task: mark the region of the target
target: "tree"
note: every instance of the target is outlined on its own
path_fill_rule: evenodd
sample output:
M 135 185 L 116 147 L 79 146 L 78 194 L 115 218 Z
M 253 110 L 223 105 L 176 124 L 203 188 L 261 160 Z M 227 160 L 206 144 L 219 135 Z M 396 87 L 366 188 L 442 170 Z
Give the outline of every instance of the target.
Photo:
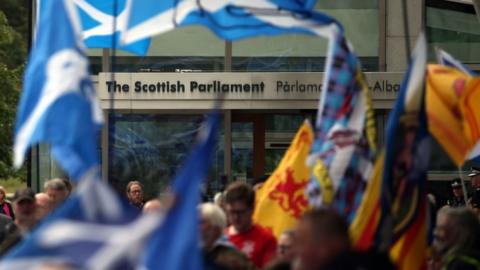
M 18 103 L 21 86 L 21 80 L 26 54 L 26 41 L 21 38 L 23 37 L 9 25 L 7 18 L 4 13 L 0 9 L 0 98 L 0 178 L 5 178 L 18 174 L 12 168 L 12 156 L 13 132 L 17 103 Z

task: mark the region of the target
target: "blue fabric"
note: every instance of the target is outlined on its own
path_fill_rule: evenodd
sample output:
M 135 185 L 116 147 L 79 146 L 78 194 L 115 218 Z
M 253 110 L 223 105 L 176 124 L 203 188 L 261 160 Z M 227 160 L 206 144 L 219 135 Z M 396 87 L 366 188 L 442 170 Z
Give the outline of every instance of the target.
M 152 270 L 156 269 L 169 270 L 179 269 L 186 270 L 198 270 L 203 269 L 203 259 L 200 247 L 199 229 L 199 220 L 197 206 L 200 202 L 200 186 L 207 176 L 209 171 L 216 143 L 220 121 L 220 116 L 217 112 L 213 112 L 209 117 L 206 128 L 200 131 L 200 140 L 193 149 L 182 168 L 178 173 L 173 183 L 174 204 L 167 214 L 164 222 L 153 234 L 148 243 L 146 251 L 144 264 L 147 269 Z
M 378 230 L 377 241 L 395 241 L 406 231 L 415 220 L 422 205 L 426 203 L 426 192 L 425 187 L 427 179 L 428 164 L 430 157 L 430 137 L 428 130 L 424 102 L 424 80 L 426 69 L 426 48 L 425 41 L 421 38 L 418 42 L 404 78 L 394 107 L 389 117 L 386 130 L 385 155 L 385 162 L 383 174 L 381 198 L 381 210 L 380 229 Z M 413 100 L 407 105 L 407 97 L 419 92 L 419 100 Z M 386 231 L 392 232 L 391 239 L 386 239 L 379 234 Z M 406 109 L 417 101 L 419 105 L 416 111 Z M 412 81 L 413 76 L 422 77 L 421 81 Z M 395 204 L 401 206 L 396 209 Z
M 129 31 L 134 28 L 142 29 L 142 32 L 149 36 L 159 33 L 165 32 L 177 27 L 192 25 L 202 25 L 207 27 L 222 39 L 233 41 L 254 36 L 267 35 L 276 35 L 288 33 L 301 33 L 315 35 L 313 28 L 325 26 L 335 23 L 340 28 L 340 24 L 332 18 L 321 13 L 310 10 L 315 1 L 304 1 L 280 0 L 262 1 L 264 4 L 257 4 L 246 3 L 245 5 L 228 3 L 230 1 L 218 1 L 226 4 L 214 10 L 209 10 L 204 6 L 206 2 L 200 1 L 196 3 L 190 2 L 194 7 L 189 9 L 185 16 L 181 16 L 180 8 L 186 1 L 168 0 L 164 0 L 159 2 L 155 0 L 143 0 L 141 1 L 133 1 L 127 29 Z M 260 15 L 265 15 L 271 18 L 294 18 L 297 20 L 306 22 L 308 25 L 298 26 L 293 26 L 270 21 L 261 20 Z M 145 22 L 154 18 L 158 18 L 165 15 L 165 23 L 159 23 L 153 27 L 145 24 Z M 166 24 L 174 24 L 166 27 Z
M 312 155 L 316 155 L 328 169 L 339 166 L 337 158 L 341 148 L 337 144 L 333 128 L 342 128 L 336 132 L 342 131 L 349 134 L 351 138 L 358 136 L 348 145 L 354 147 L 353 151 L 347 158 L 345 153 L 341 163 L 348 163 L 344 171 L 336 171 L 335 174 L 341 174 L 334 196 L 333 207 L 351 223 L 360 204 L 361 198 L 368 180 L 365 165 L 372 166 L 376 156 L 376 152 L 367 141 L 365 129 L 368 123 L 365 116 L 361 130 L 354 130 L 349 125 L 350 120 L 358 115 L 354 114 L 360 96 L 365 94 L 362 86 L 364 85 L 360 62 L 354 51 L 349 47 L 348 42 L 340 32 L 335 38 L 330 65 L 326 67 L 327 88 L 322 97 L 324 99 L 323 108 L 320 108 L 316 126 L 316 137 L 311 151 Z M 322 190 L 314 173 L 312 175 L 308 190 L 310 203 L 315 206 L 321 206 L 322 200 L 318 197 Z
M 108 244 L 107 235 L 114 235 L 116 228 L 123 227 L 136 218 L 139 212 L 125 201 L 119 198 L 117 194 L 97 178 L 90 178 L 81 182 L 76 192 L 71 195 L 68 200 L 50 215 L 25 239 L 12 250 L 4 256 L 0 262 L 0 269 L 18 270 L 30 269 L 43 263 L 51 263 L 55 261 L 60 261 L 77 269 L 90 269 L 93 256 Z M 124 256 L 116 261 L 113 265 L 117 266 L 121 265 L 123 269 L 134 269 L 137 263 L 135 259 L 130 260 Z M 87 236 L 82 228 L 91 228 L 87 226 L 106 226 L 113 225 L 111 230 L 100 231 L 96 230 L 87 231 Z M 61 232 L 66 224 L 75 228 L 67 235 L 51 235 Z M 19 263 L 27 263 L 27 267 Z M 59 240 L 52 242 L 54 238 Z M 74 238 L 67 241 L 70 237 Z
M 48 143 L 52 148 L 52 152 L 55 158 L 66 172 L 75 180 L 79 180 L 88 169 L 99 164 L 99 158 L 97 150 L 97 138 L 103 119 L 88 70 L 88 60 L 82 46 L 82 42 L 72 23 L 72 18 L 67 12 L 63 0 L 46 1 L 38 26 L 36 38 L 24 76 L 24 85 L 18 111 L 15 132 L 15 166 L 21 165 L 24 156 L 30 146 L 40 142 Z
M 140 55 L 146 55 L 151 41 L 150 39 L 144 39 L 128 45 L 122 45 L 120 41 L 122 20 L 127 18 L 126 14 L 127 10 L 127 0 L 81 0 L 74 2 L 81 24 L 85 46 L 88 48 L 114 48 Z M 43 11 L 47 2 L 52 0 L 37 0 L 38 2 L 40 16 L 43 16 Z M 117 24 L 114 28 L 113 24 L 114 18 Z
M 462 63 L 451 55 L 446 52 L 447 51 L 439 50 L 437 56 L 439 64 L 446 66 L 455 68 L 460 70 L 465 73 L 469 74 L 471 76 L 477 76 L 477 74 L 467 66 Z

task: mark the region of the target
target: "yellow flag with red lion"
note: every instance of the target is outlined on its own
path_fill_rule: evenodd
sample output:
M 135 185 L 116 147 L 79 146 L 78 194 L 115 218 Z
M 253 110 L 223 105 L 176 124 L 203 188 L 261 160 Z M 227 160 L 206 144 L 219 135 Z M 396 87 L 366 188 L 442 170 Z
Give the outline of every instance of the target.
M 306 160 L 310 152 L 314 137 L 314 133 L 309 122 L 305 121 L 300 128 L 277 168 L 260 189 L 256 192 L 256 206 L 253 218 L 256 223 L 270 230 L 278 238 L 283 231 L 294 227 L 297 221 L 308 208 L 308 201 L 305 193 L 305 189 L 310 177 L 310 171 L 306 164 Z

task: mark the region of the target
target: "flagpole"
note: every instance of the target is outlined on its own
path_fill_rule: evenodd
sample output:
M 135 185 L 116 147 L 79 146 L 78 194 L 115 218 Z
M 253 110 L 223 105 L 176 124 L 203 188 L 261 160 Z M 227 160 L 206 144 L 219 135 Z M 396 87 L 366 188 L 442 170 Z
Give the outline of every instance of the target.
M 403 22 L 405 39 L 405 46 L 407 65 L 408 66 L 411 53 L 409 38 L 410 32 L 409 34 L 408 17 L 408 13 L 406 0 L 402 0 L 402 10 Z
M 107 116 L 108 121 L 107 134 L 107 141 L 108 153 L 107 158 L 108 165 L 107 178 L 106 176 L 107 182 L 110 182 L 110 175 L 112 171 L 113 148 L 115 144 L 115 120 L 114 99 L 115 91 L 109 91 L 109 107 L 107 111 L 108 115 Z M 110 81 L 115 81 L 115 72 L 114 68 L 116 63 L 116 52 L 117 42 L 115 34 L 117 30 L 116 25 L 117 21 L 118 5 L 118 0 L 113 0 L 113 18 L 112 31 L 111 48 L 112 52 L 109 56 L 111 60 L 109 62 Z
M 467 196 L 467 192 L 465 183 L 462 172 L 461 167 L 462 166 L 458 166 L 457 168 L 458 170 L 458 174 L 461 181 L 462 186 L 463 196 L 465 202 L 465 206 L 467 206 L 467 202 L 468 200 Z

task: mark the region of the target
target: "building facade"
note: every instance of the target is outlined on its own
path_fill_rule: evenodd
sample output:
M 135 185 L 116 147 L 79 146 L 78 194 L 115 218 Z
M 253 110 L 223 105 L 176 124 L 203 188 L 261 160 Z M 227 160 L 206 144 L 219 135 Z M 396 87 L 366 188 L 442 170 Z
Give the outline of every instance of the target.
M 220 92 L 226 92 L 222 108 L 223 124 L 206 190 L 209 195 L 221 189 L 231 180 L 245 180 L 253 183 L 273 171 L 300 125 L 306 118 L 315 123 L 321 87 L 327 44 L 322 38 L 300 35 L 289 35 L 273 37 L 261 37 L 233 42 L 226 42 L 219 39 L 207 29 L 200 27 L 185 27 L 153 38 L 148 54 L 144 57 L 106 50 L 90 50 L 92 75 L 105 116 L 105 125 L 99 138 L 103 177 L 121 191 L 130 180 L 139 180 L 145 183 L 147 192 L 152 196 L 167 186 L 187 154 L 205 114 L 212 107 Z M 435 61 L 435 47 L 443 48 L 477 71 L 480 63 L 480 26 L 472 4 L 437 0 L 408 0 L 408 36 L 404 30 L 401 0 L 320 0 L 315 8 L 336 18 L 344 25 L 347 35 L 360 59 L 373 99 L 379 146 L 384 142 L 384 128 L 406 68 L 407 42 L 412 46 L 420 32 L 425 29 L 429 46 L 429 60 Z M 30 178 L 32 187 L 40 189 L 46 179 L 63 175 L 45 145 L 40 145 L 31 152 Z M 457 170 L 437 144 L 432 157 L 429 180 L 449 180 L 455 176 Z

